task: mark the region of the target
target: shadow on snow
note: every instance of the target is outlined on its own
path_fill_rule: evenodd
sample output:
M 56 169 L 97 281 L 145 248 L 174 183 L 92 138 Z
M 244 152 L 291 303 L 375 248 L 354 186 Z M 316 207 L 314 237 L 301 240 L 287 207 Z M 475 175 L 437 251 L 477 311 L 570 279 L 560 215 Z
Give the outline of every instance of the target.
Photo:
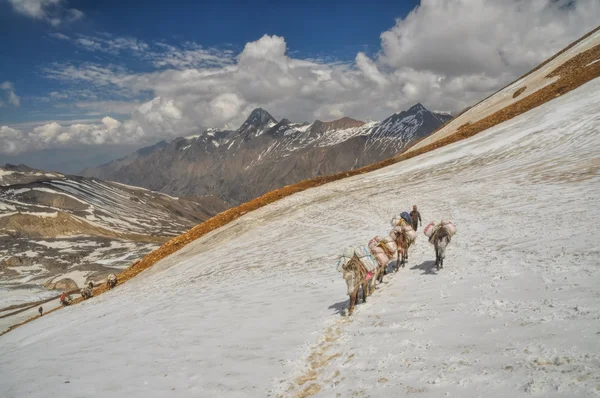
M 423 271 L 423 275 L 437 275 L 437 271 L 435 268 L 435 261 L 429 260 L 430 261 L 425 261 L 422 263 L 418 265 L 416 265 L 410 268 L 412 270 L 421 270 Z

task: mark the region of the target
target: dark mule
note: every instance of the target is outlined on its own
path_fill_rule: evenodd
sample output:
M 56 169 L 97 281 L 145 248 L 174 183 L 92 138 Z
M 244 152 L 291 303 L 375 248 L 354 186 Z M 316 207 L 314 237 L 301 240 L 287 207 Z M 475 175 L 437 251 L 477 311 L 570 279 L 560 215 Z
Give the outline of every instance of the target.
M 445 256 L 446 247 L 450 242 L 451 237 L 447 230 L 443 227 L 440 227 L 432 236 L 432 238 L 436 254 L 436 269 L 440 269 L 443 268 L 443 264 Z

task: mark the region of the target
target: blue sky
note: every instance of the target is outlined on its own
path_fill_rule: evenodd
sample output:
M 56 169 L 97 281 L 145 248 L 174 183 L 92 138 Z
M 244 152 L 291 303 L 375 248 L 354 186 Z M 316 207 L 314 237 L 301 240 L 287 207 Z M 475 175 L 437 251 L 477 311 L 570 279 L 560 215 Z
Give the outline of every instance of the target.
M 180 1 L 0 0 L 0 161 L 28 161 L 39 158 L 50 161 L 54 152 L 61 158 L 79 153 L 95 161 L 121 155 L 133 148 L 196 133 L 210 127 L 237 128 L 255 107 L 263 107 L 277 118 L 285 117 L 293 121 L 332 120 L 343 116 L 379 120 L 420 102 L 432 110 L 449 112 L 461 110 L 513 80 L 593 28 L 600 19 L 599 0 L 514 0 L 328 1 L 274 2 L 213 1 L 209 2 Z
M 113 54 L 88 51 L 74 46 L 71 42 L 54 38 L 53 34 L 96 36 L 100 33 L 108 33 L 114 36 L 135 38 L 145 43 L 163 42 L 175 45 L 187 42 L 240 52 L 248 41 L 256 40 L 265 34 L 285 37 L 291 55 L 298 58 L 317 58 L 351 62 L 359 51 L 372 54 L 379 50 L 379 34 L 393 26 L 396 18 L 403 17 L 417 5 L 417 1 L 374 1 L 367 4 L 363 1 L 303 1 L 282 6 L 278 1 L 205 1 L 167 2 L 159 0 L 139 1 L 71 1 L 65 4 L 81 11 L 86 17 L 58 27 L 14 12 L 9 2 L 0 2 L 0 49 L 4 62 L 0 63 L 0 77 L 15 84 L 22 100 L 19 109 L 0 108 L 0 124 L 17 123 L 55 118 L 57 113 L 51 104 L 34 99 L 64 89 L 63 83 L 45 78 L 41 68 L 55 62 L 73 61 L 84 62 L 116 63 L 137 71 L 151 71 L 152 66 L 127 53 Z M 76 117 L 77 112 L 66 109 L 57 114 L 59 119 Z M 119 98 L 119 95 L 110 95 L 106 98 Z

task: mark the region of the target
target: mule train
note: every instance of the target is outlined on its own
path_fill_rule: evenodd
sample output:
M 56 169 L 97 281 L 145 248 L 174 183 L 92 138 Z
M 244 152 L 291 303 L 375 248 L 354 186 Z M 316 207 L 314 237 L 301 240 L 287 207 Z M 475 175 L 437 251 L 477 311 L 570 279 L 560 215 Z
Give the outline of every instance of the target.
M 411 224 L 407 212 L 399 216 L 395 216 L 392 220 L 393 229 L 388 236 L 376 236 L 368 242 L 368 247 L 360 246 L 356 248 L 346 247 L 339 257 L 337 269 L 341 273 L 346 283 L 349 300 L 348 315 L 352 315 L 359 298 L 359 294 L 362 290 L 363 303 L 375 289 L 377 283 L 382 283 L 388 265 L 393 258 L 397 258 L 394 269 L 396 272 L 408 262 L 408 253 L 409 249 L 416 239 L 416 233 Z M 443 221 L 439 224 L 431 223 L 425 227 L 424 232 L 435 249 L 436 255 L 436 265 L 437 269 L 443 268 L 443 264 L 446 249 L 456 231 L 456 227 L 449 221 Z

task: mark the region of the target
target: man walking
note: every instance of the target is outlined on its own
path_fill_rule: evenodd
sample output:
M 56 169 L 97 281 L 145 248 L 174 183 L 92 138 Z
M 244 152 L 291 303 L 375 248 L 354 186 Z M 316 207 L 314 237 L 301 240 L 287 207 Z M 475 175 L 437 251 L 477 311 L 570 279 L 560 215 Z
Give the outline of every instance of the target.
M 422 227 L 422 222 L 420 214 L 417 209 L 417 206 L 415 205 L 414 204 L 412 212 L 410 214 L 412 222 L 412 227 L 416 232 L 419 225 L 419 223 Z

